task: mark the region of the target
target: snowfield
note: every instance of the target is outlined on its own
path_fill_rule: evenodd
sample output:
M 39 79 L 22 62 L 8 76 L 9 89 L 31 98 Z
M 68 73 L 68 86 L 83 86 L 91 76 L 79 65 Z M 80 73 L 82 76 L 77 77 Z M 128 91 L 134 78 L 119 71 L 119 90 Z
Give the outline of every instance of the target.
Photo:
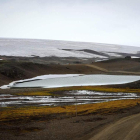
M 97 43 L 79 42 L 65 41 L 47 40 L 27 39 L 16 39 L 0 38 L 0 55 L 11 56 L 19 56 L 30 57 L 35 56 L 46 57 L 50 56 L 63 57 L 72 57 L 91 58 L 100 58 L 105 59 L 109 57 L 110 56 L 119 57 L 123 55 L 122 53 L 133 54 L 133 56 L 135 56 L 139 57 L 140 48 L 138 47 L 134 47 L 117 45 L 103 44 Z M 96 53 L 90 52 L 90 50 L 98 52 L 99 53 Z M 84 51 L 85 49 L 89 51 Z

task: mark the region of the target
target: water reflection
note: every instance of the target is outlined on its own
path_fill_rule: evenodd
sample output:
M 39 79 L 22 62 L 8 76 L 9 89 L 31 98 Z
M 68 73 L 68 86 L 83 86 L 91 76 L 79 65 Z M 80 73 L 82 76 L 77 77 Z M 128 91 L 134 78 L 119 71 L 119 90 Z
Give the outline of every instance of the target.
M 19 96 L 7 94 L 1 94 L 0 97 L 0 107 L 13 106 L 30 106 L 28 105 L 40 106 L 44 105 L 51 106 L 58 106 L 67 105 L 80 104 L 84 104 L 95 103 L 112 101 L 117 100 L 129 99 L 133 99 L 140 98 L 136 93 L 108 93 L 98 92 L 83 90 L 76 90 L 74 91 L 68 91 L 63 94 L 59 96 Z

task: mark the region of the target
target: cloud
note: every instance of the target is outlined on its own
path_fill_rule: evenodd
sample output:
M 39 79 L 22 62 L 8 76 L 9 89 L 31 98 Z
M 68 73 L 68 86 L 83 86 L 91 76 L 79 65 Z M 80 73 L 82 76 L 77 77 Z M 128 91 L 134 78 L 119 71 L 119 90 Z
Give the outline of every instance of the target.
M 86 41 L 104 43 L 113 43 L 119 44 L 134 45 L 139 46 L 140 44 L 139 38 L 140 34 L 140 9 L 139 11 L 140 2 L 137 0 L 92 0 L 70 0 L 72 1 L 66 0 L 32 0 L 28 1 L 22 0 L 0 0 L 0 37 L 6 37 L 29 38 L 36 38 L 66 40 L 82 41 Z

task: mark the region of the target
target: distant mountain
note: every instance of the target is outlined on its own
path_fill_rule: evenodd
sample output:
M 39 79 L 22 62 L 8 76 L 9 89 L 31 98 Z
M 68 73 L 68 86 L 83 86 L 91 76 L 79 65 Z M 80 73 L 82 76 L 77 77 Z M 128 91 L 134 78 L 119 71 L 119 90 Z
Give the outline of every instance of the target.
M 19 56 L 30 57 L 34 56 L 45 57 L 49 57 L 53 56 L 60 57 L 68 57 L 87 58 L 93 58 L 106 59 L 120 57 L 124 57 L 128 55 L 132 56 L 133 57 L 140 57 L 140 47 L 128 46 L 119 45 L 103 44 L 98 43 L 78 42 L 66 41 L 48 40 L 28 39 L 14 39 L 4 38 L 0 38 L 0 55 L 4 56 Z

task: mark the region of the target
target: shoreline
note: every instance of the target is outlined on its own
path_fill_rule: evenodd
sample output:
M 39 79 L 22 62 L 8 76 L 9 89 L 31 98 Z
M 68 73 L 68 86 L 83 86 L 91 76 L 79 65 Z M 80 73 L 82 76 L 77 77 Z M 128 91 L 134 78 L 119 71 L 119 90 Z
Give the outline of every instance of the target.
M 62 140 L 87 140 L 92 137 L 97 133 L 110 124 L 111 124 L 124 117 L 139 113 L 140 111 L 140 98 L 135 100 L 123 100 L 107 102 L 95 104 L 79 105 L 77 107 L 77 116 L 76 113 L 76 106 L 48 107 L 18 107 L 14 107 L 0 108 L 0 126 L 1 124 L 0 133 L 0 139 L 3 140 L 30 140 L 32 139 L 37 140 L 41 139 L 42 140 L 57 140 L 55 139 Z M 48 74 L 72 74 L 76 73 L 83 74 L 109 74 L 108 72 L 104 72 L 96 68 L 88 67 L 84 64 L 80 65 L 45 65 L 32 63 L 18 62 L 1 62 L 0 73 L 1 78 L 0 85 L 10 83 L 11 81 L 34 77 L 39 75 Z M 45 95 L 49 93 L 54 94 L 58 94 L 64 91 L 77 90 L 86 90 L 106 92 L 122 92 L 126 93 L 132 92 L 140 94 L 140 81 L 136 81 L 131 83 L 118 85 L 92 86 L 78 87 L 54 88 L 44 89 L 36 88 L 0 89 L 0 94 L 8 94 L 19 95 L 28 96 L 26 95 L 35 96 L 41 96 Z M 120 67 L 124 72 L 126 66 L 129 66 L 126 68 L 131 74 L 131 69 L 133 64 L 134 64 L 136 72 L 139 72 L 139 62 L 130 63 L 127 61 L 120 61 L 115 63 L 113 61 L 94 63 L 94 65 L 100 66 L 110 71 L 114 70 L 114 74 Z
M 1 128 L 0 129 L 0 136 L 1 140 L 8 140 L 9 138 L 12 140 L 20 139 L 23 140 L 28 140 L 32 139 L 39 140 L 40 138 L 43 140 L 47 139 L 52 140 L 57 139 L 61 140 L 65 139 L 68 140 L 72 139 L 77 140 L 87 140 L 92 137 L 98 132 L 99 132 L 104 128 L 110 124 L 111 124 L 124 117 L 139 113 L 140 111 L 140 98 L 139 100 L 139 104 L 136 102 L 134 106 L 130 106 L 125 108 L 119 108 L 117 110 L 115 105 L 113 110 L 108 111 L 103 103 L 103 111 L 101 108 L 96 111 L 91 113 L 85 114 L 86 113 L 84 110 L 82 115 L 78 114 L 76 117 L 75 110 L 75 106 L 73 106 L 74 112 L 73 116 L 70 112 L 68 116 L 63 113 L 61 114 L 57 113 L 55 114 L 46 115 L 41 117 L 41 115 L 33 117 L 23 117 L 22 115 L 22 119 L 19 119 L 16 116 L 14 117 L 18 119 L 10 120 L 4 121 L 0 121 Z M 68 109 L 64 107 L 61 109 L 65 110 Z M 122 100 L 122 104 L 126 101 Z M 26 112 L 27 112 L 28 108 L 25 108 Z M 58 108 L 54 110 L 58 112 Z M 14 114 L 16 113 L 16 110 L 14 110 Z M 110 106 L 114 105 L 114 103 L 110 105 Z M 111 102 L 109 102 L 105 104 L 108 105 L 107 104 Z M 18 107 L 17 111 L 19 111 Z M 25 109 L 21 109 L 22 111 Z M 91 108 L 91 105 L 87 105 L 90 106 Z M 99 103 L 98 106 L 100 106 Z M 35 112 L 32 113 L 35 114 Z M 87 110 L 89 109 L 84 109 Z

